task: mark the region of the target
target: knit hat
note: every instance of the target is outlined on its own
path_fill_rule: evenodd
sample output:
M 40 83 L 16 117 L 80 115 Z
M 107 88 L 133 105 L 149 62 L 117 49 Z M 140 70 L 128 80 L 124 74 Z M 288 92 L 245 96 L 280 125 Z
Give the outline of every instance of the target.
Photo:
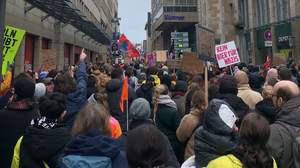
M 146 80 L 146 82 L 155 82 L 155 80 L 152 76 L 148 76 Z
M 248 84 L 249 82 L 249 80 L 247 74 L 243 71 L 238 71 L 235 75 L 236 80 L 238 85 L 243 84 Z
M 39 75 L 39 78 L 41 79 L 42 83 L 46 78 L 48 74 L 48 72 L 46 71 L 42 71 Z
M 182 81 L 177 81 L 175 86 L 175 90 L 178 91 L 183 91 L 181 92 L 186 93 L 188 88 L 188 84 L 187 86 L 186 82 Z
M 278 73 L 277 69 L 271 68 L 273 69 L 270 69 L 267 73 L 267 77 L 272 78 L 278 79 Z
M 35 84 L 29 80 L 25 78 L 20 78 L 16 83 L 14 87 L 15 91 L 15 93 L 18 97 L 19 98 L 32 98 L 35 92 Z
M 37 99 L 38 99 L 44 95 L 46 94 L 46 86 L 42 83 L 39 83 L 35 84 L 35 92 L 33 97 Z
M 290 80 L 292 75 L 291 74 L 290 70 L 286 68 L 284 68 L 280 70 L 279 75 L 282 81 L 283 80 Z
M 46 85 L 50 82 L 53 81 L 53 78 L 49 77 L 44 80 L 44 84 Z
M 258 72 L 259 71 L 259 67 L 258 66 L 254 66 L 253 69 L 252 73 L 253 72 Z
M 151 110 L 150 109 L 150 105 L 148 101 L 146 99 L 142 98 L 137 98 L 139 99 L 134 100 L 131 105 L 130 109 L 131 117 L 132 120 L 136 120 L 149 119 L 150 117 Z
M 230 75 L 225 75 L 220 79 L 219 92 L 219 93 L 226 94 L 226 93 L 231 94 L 236 94 L 238 93 L 237 84 L 236 78 Z
M 58 92 L 54 92 L 52 93 L 48 93 L 48 94 L 41 97 L 39 101 L 39 109 L 41 116 L 52 119 L 56 119 L 60 118 L 61 114 L 66 110 L 66 96 Z

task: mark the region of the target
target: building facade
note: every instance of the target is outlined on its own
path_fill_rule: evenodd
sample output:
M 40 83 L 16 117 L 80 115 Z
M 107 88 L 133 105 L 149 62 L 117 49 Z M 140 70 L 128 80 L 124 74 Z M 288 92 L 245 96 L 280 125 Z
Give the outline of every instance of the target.
M 112 26 L 111 21 L 118 9 L 118 0 L 105 0 L 101 1 L 97 0 L 61 0 L 54 3 L 50 0 L 6 0 L 6 6 L 5 25 L 25 30 L 26 32 L 15 58 L 15 74 L 29 70 L 38 70 L 41 66 L 39 63 L 39 52 L 43 49 L 56 49 L 57 53 L 56 58 L 56 64 L 62 69 L 66 68 L 70 65 L 78 64 L 79 56 L 82 48 L 85 48 L 87 55 L 86 62 L 106 61 L 110 42 L 115 28 Z

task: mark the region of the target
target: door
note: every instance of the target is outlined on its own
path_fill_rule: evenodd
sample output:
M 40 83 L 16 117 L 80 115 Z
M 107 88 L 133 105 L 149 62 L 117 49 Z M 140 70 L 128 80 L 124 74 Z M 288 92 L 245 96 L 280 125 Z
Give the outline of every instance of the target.
M 27 34 L 26 35 L 25 42 L 25 46 L 24 63 L 24 72 L 26 72 L 30 70 L 33 70 L 33 66 L 34 50 L 34 39 L 35 37 L 31 35 Z

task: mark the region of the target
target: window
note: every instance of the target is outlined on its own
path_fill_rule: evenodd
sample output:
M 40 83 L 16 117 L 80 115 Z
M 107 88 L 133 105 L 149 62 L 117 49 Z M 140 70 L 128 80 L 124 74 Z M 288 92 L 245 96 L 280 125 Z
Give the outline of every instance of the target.
M 248 1 L 250 0 L 242 0 L 240 5 L 242 6 L 240 6 L 241 10 L 240 17 L 242 24 L 244 24 L 244 30 L 246 30 L 250 29 L 249 20 L 249 14 Z
M 270 13 L 269 4 L 269 0 L 256 0 L 256 16 L 257 26 L 262 26 L 270 23 Z
M 275 19 L 276 21 L 280 21 L 288 19 L 291 17 L 290 12 L 290 1 L 288 0 L 276 0 L 274 1 L 275 11 Z
M 174 0 L 175 4 L 172 5 L 179 6 L 197 6 L 197 0 Z

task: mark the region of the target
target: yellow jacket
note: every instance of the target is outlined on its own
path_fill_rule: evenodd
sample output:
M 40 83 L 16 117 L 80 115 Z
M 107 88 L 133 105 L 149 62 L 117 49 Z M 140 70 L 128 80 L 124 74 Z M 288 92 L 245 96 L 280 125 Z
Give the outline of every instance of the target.
M 230 155 L 223 156 L 216 159 L 210 162 L 206 168 L 243 168 L 243 165 L 241 161 L 233 155 L 232 154 L 228 154 Z M 277 168 L 277 165 L 274 159 L 273 158 L 274 163 L 273 161 L 273 168 Z
M 4 81 L 1 83 L 1 92 L 2 92 L 9 88 L 10 86 L 11 81 L 12 77 L 12 72 L 8 70 L 6 71 L 8 72 L 6 72 Z
M 160 77 L 159 79 L 157 75 L 149 75 L 152 76 L 155 80 L 155 86 L 159 86 L 160 84 Z M 146 80 L 141 83 L 143 84 L 147 83 L 146 82 Z
M 14 149 L 14 152 L 12 161 L 11 168 L 19 168 L 20 158 L 20 147 L 23 137 L 23 136 L 18 139 L 20 140 L 18 140 L 16 145 Z M 43 161 L 45 168 L 49 168 L 50 167 L 46 164 L 47 163 Z

